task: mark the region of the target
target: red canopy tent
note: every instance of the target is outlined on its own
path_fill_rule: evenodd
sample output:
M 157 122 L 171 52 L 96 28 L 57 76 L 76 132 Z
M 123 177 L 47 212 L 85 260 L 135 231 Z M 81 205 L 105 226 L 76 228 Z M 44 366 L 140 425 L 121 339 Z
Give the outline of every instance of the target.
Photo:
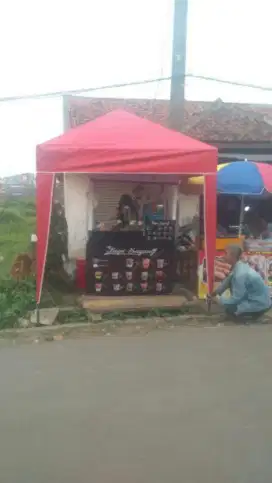
M 58 173 L 121 174 L 132 175 L 140 174 L 162 176 L 162 181 L 167 174 L 176 175 L 178 185 L 180 175 L 203 175 L 205 180 L 204 188 L 206 256 L 207 262 L 208 288 L 211 293 L 213 284 L 213 268 L 215 252 L 216 226 L 216 187 L 217 149 L 181 134 L 124 111 L 116 110 L 78 127 L 70 130 L 58 137 L 37 146 L 37 176 L 36 180 L 37 196 L 37 234 L 38 238 L 37 253 L 37 304 L 40 302 L 47 251 L 50 224 L 54 176 Z

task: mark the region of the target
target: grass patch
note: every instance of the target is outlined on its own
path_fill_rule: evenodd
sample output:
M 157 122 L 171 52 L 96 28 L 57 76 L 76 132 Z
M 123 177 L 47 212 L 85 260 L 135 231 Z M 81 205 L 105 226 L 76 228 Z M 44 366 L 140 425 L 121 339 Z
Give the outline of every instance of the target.
M 4 258 L 0 263 L 0 281 L 8 277 L 13 262 L 18 253 L 29 251 L 30 241 L 31 234 L 36 232 L 36 216 L 35 199 L 21 199 L 19 200 L 12 199 L 0 203 L 0 256 Z
M 25 316 L 28 311 L 34 310 L 36 305 L 35 296 L 35 283 L 34 279 L 17 282 L 12 279 L 8 279 L 4 280 L 0 280 L 0 330 L 7 328 L 11 328 L 18 327 L 18 319 Z
M 137 311 L 119 312 L 115 311 L 97 315 L 101 317 L 96 320 L 93 320 L 92 323 L 97 323 L 97 324 L 105 322 L 124 321 L 131 319 L 142 319 L 173 317 L 188 314 L 191 310 L 187 307 L 177 309 L 158 309 L 142 311 Z M 91 312 L 85 309 L 79 307 L 72 310 L 61 311 L 58 316 L 58 324 L 67 324 L 71 323 L 73 324 L 86 322 L 86 323 L 91 321 Z
M 171 317 L 188 314 L 190 311 L 189 307 L 185 306 L 178 309 L 176 308 L 159 309 L 135 311 L 121 312 L 110 312 L 102 314 L 102 321 L 111 320 L 122 320 L 133 319 L 160 318 Z
M 87 311 L 84 309 L 79 308 L 75 308 L 74 310 L 61 311 L 58 315 L 57 320 L 58 323 L 62 325 L 63 324 L 71 324 L 88 322 L 89 321 Z
M 23 216 L 22 216 L 18 210 L 11 208 L 5 208 L 0 215 L 0 223 L 3 224 L 7 224 L 9 225 L 15 223 L 22 223 L 24 220 Z
M 35 199 L 19 199 L 21 200 L 13 199 L 9 199 L 0 203 L 0 255 L 1 259 L 0 266 L 0 330 L 7 328 L 17 327 L 19 318 L 25 316 L 28 311 L 35 308 L 35 283 L 34 279 L 18 282 L 9 278 L 12 265 L 17 255 L 23 252 L 27 252 L 30 246 L 30 238 L 32 233 L 35 233 L 36 229 Z

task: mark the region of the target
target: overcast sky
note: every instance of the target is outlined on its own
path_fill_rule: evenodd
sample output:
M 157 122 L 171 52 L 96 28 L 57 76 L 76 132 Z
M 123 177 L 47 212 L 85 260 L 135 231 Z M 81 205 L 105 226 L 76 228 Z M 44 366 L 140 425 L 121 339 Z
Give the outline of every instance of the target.
M 0 50 L 1 56 L 0 97 L 98 86 L 170 75 L 173 8 L 173 0 L 53 0 L 5 0 L 0 8 Z M 272 7 L 268 0 L 189 0 L 187 58 L 187 72 L 195 74 L 268 86 L 272 86 L 272 70 L 270 64 L 271 48 L 271 21 Z M 0 176 L 35 170 L 35 145 L 62 133 L 62 107 L 60 99 L 43 100 L 0 104 Z M 213 100 L 219 97 L 226 101 L 243 102 L 272 103 L 272 93 L 253 89 L 239 88 L 216 83 L 189 80 L 186 87 L 187 99 Z M 97 96 L 169 98 L 169 85 L 165 82 L 150 85 L 96 92 Z

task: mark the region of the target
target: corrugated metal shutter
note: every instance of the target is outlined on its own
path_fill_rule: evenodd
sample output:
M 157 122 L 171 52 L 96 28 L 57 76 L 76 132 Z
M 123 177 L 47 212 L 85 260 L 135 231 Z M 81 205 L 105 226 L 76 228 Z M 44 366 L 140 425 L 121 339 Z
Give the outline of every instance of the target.
M 118 203 L 122 194 L 127 194 L 132 195 L 133 190 L 141 183 L 126 182 L 94 181 L 94 186 L 95 196 L 97 200 L 98 204 L 95 210 L 94 217 L 94 222 L 104 222 L 116 219 L 116 211 Z M 142 185 L 145 186 L 145 191 L 149 194 L 151 199 L 156 199 L 156 196 L 160 193 L 161 189 L 159 184 L 146 184 Z
M 122 194 L 132 194 L 133 187 L 137 186 L 133 183 L 129 183 L 101 181 L 94 181 L 95 194 L 98 204 L 95 210 L 94 217 L 95 223 L 99 222 L 103 222 L 116 219 L 116 211 L 118 203 Z

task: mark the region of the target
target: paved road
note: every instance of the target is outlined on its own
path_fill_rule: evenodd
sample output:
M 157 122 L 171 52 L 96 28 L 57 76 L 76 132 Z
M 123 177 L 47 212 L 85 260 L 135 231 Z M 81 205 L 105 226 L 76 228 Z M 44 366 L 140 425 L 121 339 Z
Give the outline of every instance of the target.
M 109 337 L 48 343 L 0 349 L 1 410 L 0 417 L 0 461 L 1 483 L 97 483 L 272 483 L 272 460 L 271 456 L 272 428 L 272 327 L 250 327 L 191 328 L 175 329 L 168 332 L 154 332 L 146 336 L 134 337 Z

